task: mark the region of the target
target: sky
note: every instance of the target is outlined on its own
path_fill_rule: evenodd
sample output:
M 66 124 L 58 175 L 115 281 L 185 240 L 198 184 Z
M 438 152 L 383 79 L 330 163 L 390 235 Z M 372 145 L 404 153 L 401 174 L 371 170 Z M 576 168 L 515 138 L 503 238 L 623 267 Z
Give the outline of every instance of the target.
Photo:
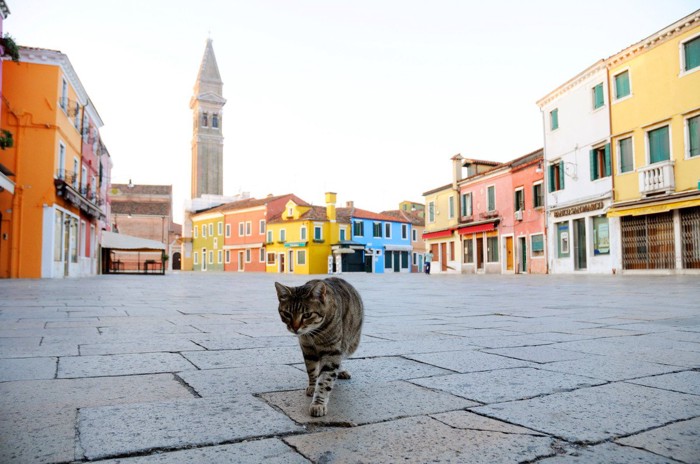
M 224 195 L 248 192 L 254 197 L 292 193 L 311 203 L 323 205 L 325 191 L 337 192 L 339 207 L 352 200 L 356 207 L 378 212 L 397 208 L 401 201 L 423 202 L 422 193 L 451 182 L 451 157 L 458 153 L 465 157 L 505 162 L 543 147 L 542 116 L 535 102 L 601 58 L 606 58 L 700 8 L 700 0 L 503 0 L 497 1 L 437 0 L 7 0 L 11 12 L 3 27 L 20 45 L 58 50 L 67 55 L 104 123 L 100 133 L 113 161 L 112 183 L 173 184 L 175 221 L 182 222 L 185 201 L 190 198 L 192 115 L 189 105 L 207 39 L 211 38 L 223 82 Z

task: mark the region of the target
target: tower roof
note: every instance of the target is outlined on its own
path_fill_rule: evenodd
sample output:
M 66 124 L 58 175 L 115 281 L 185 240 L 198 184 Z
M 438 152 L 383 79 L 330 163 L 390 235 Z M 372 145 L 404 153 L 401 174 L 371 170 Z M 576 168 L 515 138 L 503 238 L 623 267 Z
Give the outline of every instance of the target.
M 194 88 L 195 96 L 210 93 L 220 96 L 222 96 L 222 90 L 223 84 L 214 52 L 212 44 L 212 39 L 208 38 L 203 57 L 200 66 L 196 82 Z

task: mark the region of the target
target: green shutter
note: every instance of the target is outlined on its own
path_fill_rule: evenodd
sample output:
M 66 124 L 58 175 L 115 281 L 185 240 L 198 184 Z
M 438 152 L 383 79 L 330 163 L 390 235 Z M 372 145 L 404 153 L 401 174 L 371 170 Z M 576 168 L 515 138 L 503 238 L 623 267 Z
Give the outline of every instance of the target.
M 593 90 L 594 104 L 594 109 L 601 108 L 604 104 L 603 83 L 596 85 Z
M 605 145 L 604 150 L 604 176 L 606 177 L 611 176 L 612 171 L 611 160 L 611 147 L 609 143 Z
M 700 66 L 700 37 L 696 37 L 696 38 L 692 40 L 685 43 L 684 45 L 685 67 L 685 71 L 693 69 Z
M 589 153 L 590 175 L 590 180 L 593 181 L 597 179 L 597 161 L 596 150 L 592 148 Z
M 648 138 L 650 154 L 650 164 L 656 163 L 670 159 L 669 142 L 669 129 L 667 125 L 658 129 L 653 130 L 648 133 Z
M 629 72 L 625 71 L 615 76 L 615 82 L 616 98 L 621 98 L 629 95 L 630 91 Z
M 548 191 L 549 193 L 553 192 L 555 187 L 554 176 L 554 165 L 550 165 L 548 168 Z
M 700 155 L 700 116 L 696 116 L 688 120 L 688 126 L 689 152 L 689 156 L 691 157 Z
M 550 126 L 551 130 L 555 130 L 559 127 L 558 120 L 558 107 L 550 112 Z
M 560 161 L 559 166 L 559 170 L 560 190 L 563 190 L 565 187 L 565 166 L 563 161 Z

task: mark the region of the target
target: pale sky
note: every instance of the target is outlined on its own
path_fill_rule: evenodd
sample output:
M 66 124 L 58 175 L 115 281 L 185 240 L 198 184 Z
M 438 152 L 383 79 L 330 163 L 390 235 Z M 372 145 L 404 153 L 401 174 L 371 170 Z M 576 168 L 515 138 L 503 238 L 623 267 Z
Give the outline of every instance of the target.
M 422 192 L 451 182 L 451 156 L 456 155 L 504 162 L 543 147 L 542 119 L 536 101 L 590 65 L 646 37 L 700 8 L 699 0 L 503 0 L 499 1 L 431 0 L 7 0 L 11 12 L 3 27 L 20 45 L 60 50 L 67 55 L 103 120 L 102 137 L 113 159 L 113 183 L 173 184 L 175 220 L 181 222 L 184 202 L 190 195 L 192 116 L 189 103 L 207 39 L 211 36 L 224 86 L 224 195 L 248 192 L 254 197 L 292 192 L 309 202 L 322 205 L 325 191 L 337 192 L 340 205 L 352 199 L 357 207 L 377 211 L 396 209 L 402 200 L 423 202 Z

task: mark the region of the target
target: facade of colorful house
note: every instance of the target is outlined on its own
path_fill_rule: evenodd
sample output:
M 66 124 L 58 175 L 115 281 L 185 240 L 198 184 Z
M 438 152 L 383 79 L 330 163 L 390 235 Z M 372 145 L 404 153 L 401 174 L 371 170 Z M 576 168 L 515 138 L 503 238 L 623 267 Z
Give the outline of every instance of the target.
M 356 253 L 343 255 L 343 272 L 361 271 L 374 273 L 397 272 L 411 272 L 411 257 L 413 249 L 411 244 L 412 224 L 408 219 L 392 215 L 376 213 L 354 207 L 352 203 L 343 208 L 338 208 L 338 215 L 347 218 L 351 226 L 351 234 L 348 248 L 354 249 Z M 365 265 L 361 267 L 357 266 L 358 262 Z
M 224 222 L 224 213 L 217 211 L 204 211 L 192 216 L 192 243 L 193 271 L 197 272 L 214 271 L 223 271 L 225 259 L 224 252 L 225 235 Z
M 420 205 L 415 203 L 409 203 L 409 208 L 403 208 L 408 202 L 402 202 L 399 210 L 391 210 L 382 212 L 383 215 L 388 215 L 400 220 L 410 222 L 411 225 L 410 230 L 411 258 L 411 272 L 424 272 L 424 261 L 426 250 L 425 242 L 423 238 L 425 227 L 424 205 Z
M 691 272 L 700 268 L 700 10 L 606 59 L 611 104 L 612 162 L 614 197 L 608 216 L 620 220 L 619 238 L 620 246 L 613 256 L 613 267 L 622 271 Z
M 331 245 L 339 241 L 339 221 L 335 209 L 336 193 L 326 193 L 326 207 L 314 206 L 306 204 L 300 204 L 297 199 L 289 199 L 281 213 L 270 218 L 267 223 L 266 252 L 266 270 L 271 273 L 290 274 L 327 274 L 333 271 L 334 262 Z
M 610 101 L 608 89 L 607 70 L 604 60 L 600 60 L 551 92 L 538 102 L 543 117 L 545 146 L 544 151 L 544 164 L 547 191 L 546 195 L 548 242 L 548 264 L 550 273 L 611 273 L 613 268 L 613 250 L 620 248 L 615 239 L 619 229 L 619 220 L 605 216 L 611 205 L 613 189 L 610 136 Z
M 0 152 L 0 163 L 13 173 L 15 186 L 13 195 L 0 194 L 2 240 L 0 240 L 0 277 L 46 278 L 91 275 L 97 273 L 99 254 L 99 233 L 105 226 L 107 199 L 104 194 L 109 178 L 105 172 L 111 168 L 111 161 L 99 137 L 102 122 L 67 56 L 57 51 L 20 47 L 20 62 L 3 61 L 2 116 L 3 125 L 13 133 L 14 145 Z

